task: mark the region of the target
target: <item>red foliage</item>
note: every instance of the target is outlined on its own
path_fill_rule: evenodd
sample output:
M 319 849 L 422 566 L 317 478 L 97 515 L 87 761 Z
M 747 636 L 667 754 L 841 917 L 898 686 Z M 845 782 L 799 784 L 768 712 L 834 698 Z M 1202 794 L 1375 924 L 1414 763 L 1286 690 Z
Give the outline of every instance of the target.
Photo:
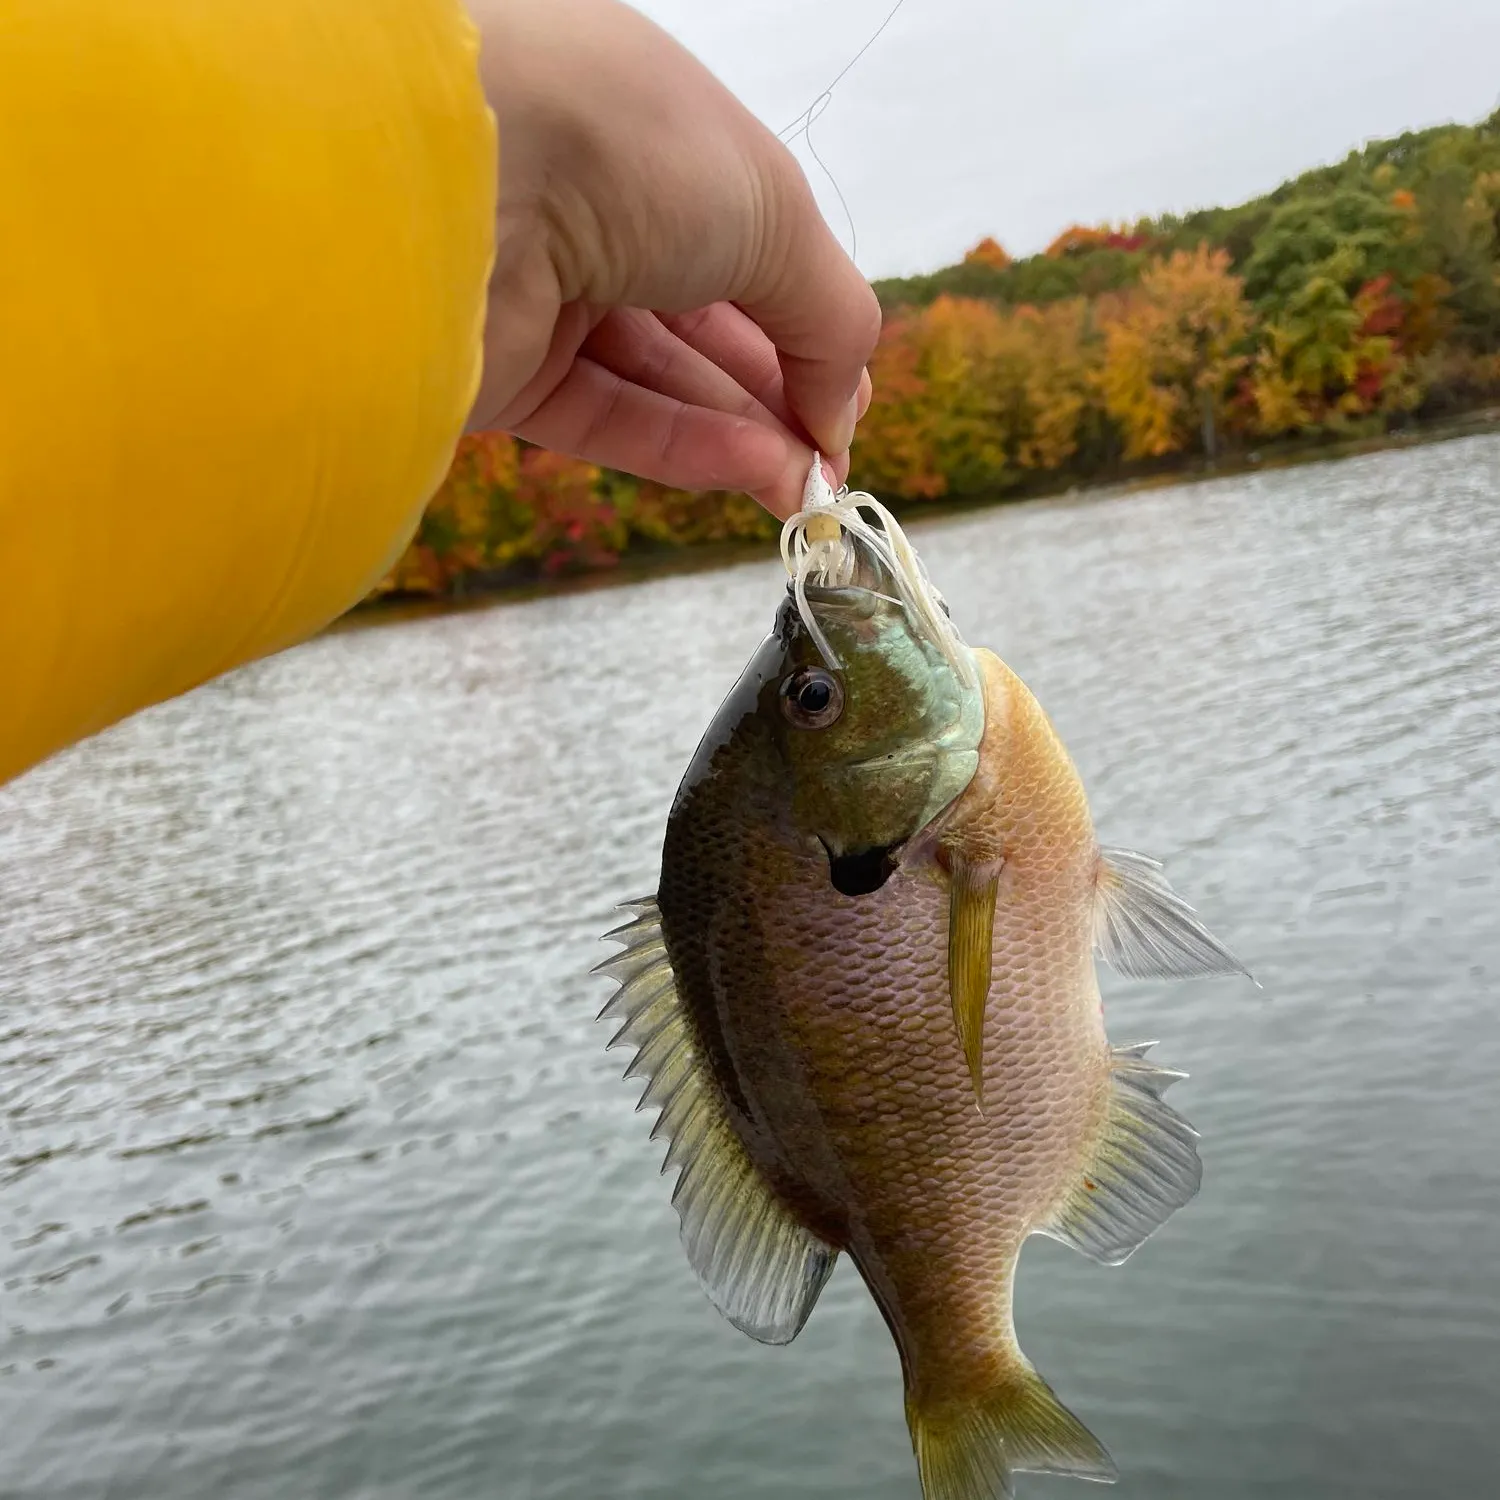
M 618 561 L 619 549 L 618 520 L 614 507 L 596 493 L 599 470 L 593 465 L 539 448 L 527 448 L 521 455 L 517 488 L 518 500 L 533 513 L 537 552 L 544 572 L 550 575 L 572 570 L 608 567 Z
M 1354 306 L 1364 315 L 1359 330 L 1360 335 L 1366 337 L 1394 336 L 1401 330 L 1406 314 L 1406 303 L 1393 289 L 1392 277 L 1383 275 L 1364 284 L 1356 295 Z
M 1373 409 L 1379 401 L 1383 391 L 1389 368 L 1384 364 L 1362 363 L 1357 371 L 1351 387 L 1363 407 Z
M 1074 225 L 1066 229 L 1047 247 L 1045 254 L 1052 258 L 1083 254 L 1093 250 L 1106 249 L 1127 252 L 1136 252 L 1149 248 L 1150 240 L 1146 235 L 1122 229 L 1113 229 L 1108 226 L 1092 227 Z
M 1377 276 L 1375 280 L 1366 282 L 1355 295 L 1355 308 L 1365 316 L 1358 331 L 1367 339 L 1383 339 L 1401 332 L 1401 325 L 1406 321 L 1407 301 L 1393 290 L 1390 276 Z

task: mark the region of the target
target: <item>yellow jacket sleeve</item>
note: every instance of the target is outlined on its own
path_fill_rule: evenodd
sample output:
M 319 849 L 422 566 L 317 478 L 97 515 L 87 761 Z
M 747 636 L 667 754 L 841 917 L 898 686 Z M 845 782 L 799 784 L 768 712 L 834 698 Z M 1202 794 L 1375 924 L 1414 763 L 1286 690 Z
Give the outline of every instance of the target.
M 8 0 L 0 9 L 0 780 L 125 715 L 307 636 L 357 601 L 397 556 L 444 473 L 477 385 L 497 186 L 495 129 L 478 83 L 476 39 L 458 0 Z

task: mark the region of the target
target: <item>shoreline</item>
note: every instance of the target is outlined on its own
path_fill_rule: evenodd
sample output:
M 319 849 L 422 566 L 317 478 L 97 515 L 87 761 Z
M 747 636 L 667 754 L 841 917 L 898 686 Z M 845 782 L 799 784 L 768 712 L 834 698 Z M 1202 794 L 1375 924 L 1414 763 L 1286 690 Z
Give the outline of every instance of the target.
M 1227 455 L 1212 465 L 1202 458 L 1149 472 L 1087 481 L 1040 483 L 997 495 L 958 496 L 910 502 L 892 507 L 903 521 L 949 519 L 1003 506 L 1047 499 L 1100 500 L 1168 487 L 1345 459 L 1382 451 L 1500 433 L 1500 405 L 1420 425 L 1415 424 L 1380 434 L 1331 442 L 1295 442 Z M 614 566 L 552 579 L 532 578 L 491 585 L 457 596 L 390 595 L 363 601 L 325 628 L 327 632 L 368 628 L 641 582 L 650 579 L 702 572 L 775 557 L 774 543 L 746 540 L 625 553 Z

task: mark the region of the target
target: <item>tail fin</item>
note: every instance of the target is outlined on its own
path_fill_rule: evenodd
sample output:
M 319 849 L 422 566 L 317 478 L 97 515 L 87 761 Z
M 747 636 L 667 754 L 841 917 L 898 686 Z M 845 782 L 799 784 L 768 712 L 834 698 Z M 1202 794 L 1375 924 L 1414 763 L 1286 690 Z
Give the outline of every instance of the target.
M 950 1397 L 930 1402 L 918 1401 L 908 1392 L 907 1415 L 925 1500 L 1012 1500 L 1011 1474 L 1018 1470 L 1042 1472 L 1111 1483 L 1119 1476 L 1111 1459 L 1097 1439 L 1060 1403 L 1044 1380 L 1024 1360 L 1006 1382 L 967 1401 Z

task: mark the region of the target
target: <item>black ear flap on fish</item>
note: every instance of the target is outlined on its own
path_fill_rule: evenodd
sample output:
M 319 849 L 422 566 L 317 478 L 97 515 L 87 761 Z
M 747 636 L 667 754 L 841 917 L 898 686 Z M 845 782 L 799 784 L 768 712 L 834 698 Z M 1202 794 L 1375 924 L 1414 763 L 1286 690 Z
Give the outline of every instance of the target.
M 948 947 L 948 976 L 955 1021 L 981 1112 L 984 1104 L 984 1023 L 991 980 L 993 929 L 1000 871 L 997 863 L 972 864 L 960 848 L 947 849 L 950 884 Z

